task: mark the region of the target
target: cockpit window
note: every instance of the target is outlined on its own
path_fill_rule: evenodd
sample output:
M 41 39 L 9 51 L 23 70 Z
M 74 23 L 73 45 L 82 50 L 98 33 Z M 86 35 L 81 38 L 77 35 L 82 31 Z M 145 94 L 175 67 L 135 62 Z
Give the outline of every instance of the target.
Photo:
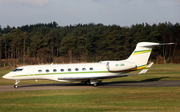
M 14 69 L 13 72 L 17 71 L 17 69 Z
M 22 71 L 24 69 L 22 68 L 17 68 L 13 70 L 13 72 Z

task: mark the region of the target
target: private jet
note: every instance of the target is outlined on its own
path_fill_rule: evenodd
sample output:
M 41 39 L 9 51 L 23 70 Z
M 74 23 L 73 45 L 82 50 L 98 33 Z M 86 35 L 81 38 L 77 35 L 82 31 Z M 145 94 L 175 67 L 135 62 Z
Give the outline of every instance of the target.
M 147 65 L 149 57 L 151 53 L 154 46 L 163 45 L 170 45 L 175 43 L 163 43 L 145 42 L 141 42 L 137 44 L 135 49 L 132 53 L 128 58 L 124 60 L 112 61 L 113 60 L 105 61 L 101 61 L 97 63 L 85 63 L 65 64 L 61 64 L 41 65 L 35 65 L 23 66 L 19 67 L 8 73 L 3 76 L 2 78 L 6 79 L 15 80 L 14 88 L 18 88 L 18 83 L 22 80 L 49 80 L 65 82 L 75 82 L 79 81 L 86 84 L 90 85 L 97 86 L 99 80 L 110 78 L 122 77 L 126 76 L 131 75 L 143 74 L 147 72 L 149 68 L 153 65 L 153 61 L 148 65 Z M 131 74 L 127 74 L 129 73 L 136 70 L 141 70 L 137 73 Z

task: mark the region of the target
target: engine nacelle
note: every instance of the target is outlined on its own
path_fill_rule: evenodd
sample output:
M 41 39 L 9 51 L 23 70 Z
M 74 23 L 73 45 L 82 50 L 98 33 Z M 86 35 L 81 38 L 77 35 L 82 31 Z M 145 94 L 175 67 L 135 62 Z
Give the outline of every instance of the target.
M 122 71 L 130 69 L 135 68 L 137 67 L 135 63 L 134 62 L 124 61 L 106 61 L 107 63 L 107 67 L 108 71 Z

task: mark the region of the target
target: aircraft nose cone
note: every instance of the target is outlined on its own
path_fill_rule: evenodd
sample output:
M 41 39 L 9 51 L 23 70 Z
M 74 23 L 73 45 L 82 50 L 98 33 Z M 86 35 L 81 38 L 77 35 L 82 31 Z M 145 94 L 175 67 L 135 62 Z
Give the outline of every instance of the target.
M 3 78 L 7 77 L 5 76 L 5 75 L 1 77 Z
M 2 76 L 2 78 L 7 79 L 8 78 L 7 75 L 3 75 L 5 76 Z

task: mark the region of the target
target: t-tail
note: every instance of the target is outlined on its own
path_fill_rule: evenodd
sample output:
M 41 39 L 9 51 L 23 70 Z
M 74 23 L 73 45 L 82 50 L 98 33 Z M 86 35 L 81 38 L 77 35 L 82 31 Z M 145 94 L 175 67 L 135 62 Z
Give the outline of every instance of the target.
M 129 57 L 130 58 L 126 59 L 127 61 L 134 62 L 136 64 L 137 68 L 137 69 L 141 69 L 147 66 L 147 63 L 150 55 L 152 51 L 152 48 L 155 46 L 162 45 L 166 45 L 175 44 L 173 43 L 162 43 L 146 42 L 141 42 L 137 44 L 135 49 Z

